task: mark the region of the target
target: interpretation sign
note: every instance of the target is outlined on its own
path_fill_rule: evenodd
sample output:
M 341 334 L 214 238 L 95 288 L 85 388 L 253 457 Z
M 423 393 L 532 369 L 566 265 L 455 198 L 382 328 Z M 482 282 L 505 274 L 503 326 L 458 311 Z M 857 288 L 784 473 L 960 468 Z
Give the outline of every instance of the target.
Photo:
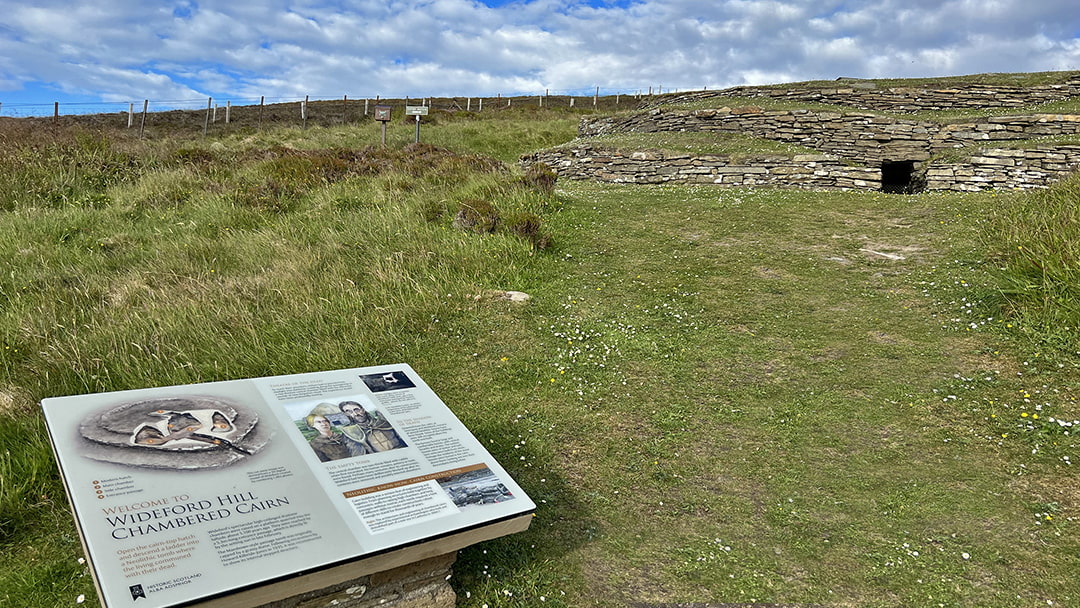
M 104 607 L 137 606 L 152 608 L 185 605 L 346 563 L 470 529 L 528 516 L 536 506 L 409 365 L 402 364 L 295 375 L 45 399 L 42 403 L 48 429 Z

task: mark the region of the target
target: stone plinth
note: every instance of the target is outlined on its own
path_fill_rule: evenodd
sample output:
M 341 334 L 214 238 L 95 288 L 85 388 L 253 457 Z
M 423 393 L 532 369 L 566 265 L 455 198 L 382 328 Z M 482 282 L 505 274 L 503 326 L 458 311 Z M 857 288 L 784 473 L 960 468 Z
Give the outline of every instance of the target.
M 258 608 L 373 608 L 377 606 L 384 608 L 454 608 L 456 597 L 448 582 L 456 556 L 454 552 L 383 571 L 366 575 L 330 586 L 261 605 Z

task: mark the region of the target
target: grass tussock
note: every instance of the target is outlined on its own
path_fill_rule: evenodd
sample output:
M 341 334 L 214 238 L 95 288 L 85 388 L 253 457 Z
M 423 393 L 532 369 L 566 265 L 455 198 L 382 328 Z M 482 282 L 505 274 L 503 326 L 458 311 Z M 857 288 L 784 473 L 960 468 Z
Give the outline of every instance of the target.
M 1075 176 L 1050 188 L 1011 198 L 990 216 L 987 245 L 993 256 L 999 281 L 998 288 L 1004 309 L 1033 340 L 1075 355 L 1075 335 L 1080 323 L 1080 176 Z

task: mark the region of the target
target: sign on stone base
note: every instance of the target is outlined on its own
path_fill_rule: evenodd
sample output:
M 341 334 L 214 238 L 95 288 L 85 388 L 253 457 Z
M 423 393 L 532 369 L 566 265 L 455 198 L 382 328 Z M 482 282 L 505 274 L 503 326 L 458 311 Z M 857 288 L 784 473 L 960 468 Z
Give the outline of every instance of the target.
M 526 529 L 536 505 L 411 368 L 403 364 L 295 375 L 45 399 L 42 404 L 52 442 L 103 607 L 252 606 L 278 602 L 342 584 L 357 590 L 360 578 L 450 554 L 468 545 Z

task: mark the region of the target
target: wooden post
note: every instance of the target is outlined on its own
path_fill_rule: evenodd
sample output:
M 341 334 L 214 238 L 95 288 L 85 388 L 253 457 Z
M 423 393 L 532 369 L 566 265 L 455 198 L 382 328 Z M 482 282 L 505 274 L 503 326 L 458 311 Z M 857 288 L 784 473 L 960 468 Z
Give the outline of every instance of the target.
M 479 98 L 478 101 L 478 112 L 482 112 L 483 104 L 483 98 Z
M 229 100 L 226 104 L 225 123 L 228 124 L 230 123 L 231 104 L 231 100 Z
M 53 121 L 54 125 L 58 120 L 59 114 L 59 102 L 54 102 L 54 110 Z
M 215 103 L 213 106 L 213 110 L 212 115 L 211 122 L 216 124 L 216 119 L 218 107 L 218 104 Z
M 139 135 L 140 139 L 143 138 L 148 106 L 148 100 L 144 100 L 144 104 L 142 114 Z
M 594 96 L 593 103 L 594 108 L 598 106 L 599 87 L 596 87 L 596 91 Z
M 471 112 L 471 97 L 470 97 L 468 98 L 467 99 L 467 109 L 466 107 L 467 112 Z
M 128 123 L 127 127 L 130 129 L 133 125 L 133 120 L 134 116 L 133 111 L 134 106 L 133 102 L 129 103 Z
M 203 135 L 206 136 L 208 132 L 209 121 L 212 102 L 212 98 L 208 98 L 207 110 L 206 115 L 204 121 L 204 130 Z
M 307 104 L 310 97 L 306 95 L 304 100 L 301 103 L 301 108 L 302 128 L 306 130 L 307 120 Z
M 364 103 L 364 116 L 367 116 L 369 113 L 369 99 L 365 98 Z
M 261 95 L 260 100 L 258 124 L 261 129 L 263 118 L 263 113 L 265 97 Z
M 347 115 L 347 95 L 343 95 L 343 106 L 342 104 L 343 111 L 343 117 L 342 121 L 344 125 L 348 122 Z

